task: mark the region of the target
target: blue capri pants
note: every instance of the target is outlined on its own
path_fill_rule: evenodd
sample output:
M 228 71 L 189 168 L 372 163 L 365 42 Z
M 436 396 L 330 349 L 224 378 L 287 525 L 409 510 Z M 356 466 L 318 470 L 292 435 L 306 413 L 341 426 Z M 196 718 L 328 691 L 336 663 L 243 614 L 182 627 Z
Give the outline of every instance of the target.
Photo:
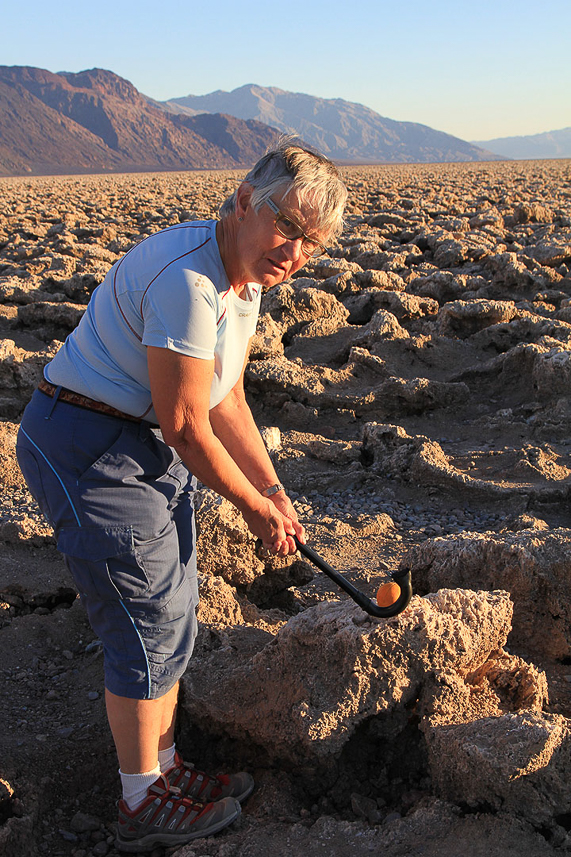
M 195 545 L 196 541 L 192 495 L 197 483 L 174 450 L 163 442 L 160 430 L 145 422 L 137 423 L 109 416 L 56 400 L 37 390 L 23 415 L 17 445 L 17 458 L 29 488 L 54 531 L 57 544 L 73 577 L 93 629 L 103 643 L 106 689 L 117 695 L 137 699 L 159 698 L 168 692 L 184 672 L 191 656 L 197 630 L 195 610 L 198 604 Z

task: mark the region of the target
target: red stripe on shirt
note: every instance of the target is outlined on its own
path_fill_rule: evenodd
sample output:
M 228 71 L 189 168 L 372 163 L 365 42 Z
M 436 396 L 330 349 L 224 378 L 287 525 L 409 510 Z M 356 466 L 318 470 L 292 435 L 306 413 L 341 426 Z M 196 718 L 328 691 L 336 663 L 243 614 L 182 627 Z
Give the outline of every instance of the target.
M 216 323 L 217 327 L 220 324 L 226 313 L 227 309 L 225 306 L 224 309 L 220 317 L 217 319 Z M 223 301 L 229 293 L 231 291 L 232 287 L 229 288 L 229 289 L 220 296 L 221 301 Z

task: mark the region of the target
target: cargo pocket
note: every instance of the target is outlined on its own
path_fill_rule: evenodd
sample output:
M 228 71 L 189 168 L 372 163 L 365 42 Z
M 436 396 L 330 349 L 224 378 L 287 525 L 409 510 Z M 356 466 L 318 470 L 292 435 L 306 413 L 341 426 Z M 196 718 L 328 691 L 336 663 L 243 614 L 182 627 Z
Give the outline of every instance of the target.
M 132 526 L 117 526 L 115 527 L 62 527 L 58 534 L 57 547 L 65 555 L 67 563 L 81 595 L 87 597 L 110 601 L 137 599 L 145 596 L 149 589 L 149 582 L 135 546 Z
M 173 683 L 183 675 L 193 651 L 198 629 L 195 611 L 195 604 L 189 580 L 185 579 L 170 601 L 159 610 L 149 615 L 139 622 L 139 628 L 145 647 L 153 694 L 159 695 L 166 692 Z

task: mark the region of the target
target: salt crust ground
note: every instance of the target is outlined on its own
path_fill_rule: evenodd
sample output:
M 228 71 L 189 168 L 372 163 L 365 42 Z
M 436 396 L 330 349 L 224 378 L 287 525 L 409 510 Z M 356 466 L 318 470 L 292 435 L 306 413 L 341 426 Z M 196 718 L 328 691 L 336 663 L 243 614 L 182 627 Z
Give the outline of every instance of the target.
M 259 783 L 238 827 L 179 850 L 180 857 L 255 857 L 263 855 L 478 855 L 535 857 L 567 852 L 571 815 L 563 803 L 571 677 L 565 570 L 569 544 L 571 264 L 571 178 L 569 161 L 356 168 L 346 171 L 351 197 L 347 229 L 328 260 L 309 265 L 299 278 L 267 295 L 247 382 L 251 402 L 284 481 L 292 491 L 313 545 L 372 595 L 381 576 L 402 562 L 411 568 L 420 595 L 445 587 L 510 591 L 515 623 L 502 653 L 484 661 L 476 678 L 452 671 L 425 696 L 419 712 L 397 708 L 399 730 L 387 740 L 388 721 L 369 714 L 334 757 L 337 781 L 328 770 L 272 759 L 267 746 L 224 734 L 224 716 L 212 731 L 183 717 L 180 739 L 199 764 L 246 763 Z M 100 653 L 60 558 L 21 480 L 13 454 L 18 418 L 50 354 L 77 322 L 93 289 L 119 255 L 151 231 L 188 219 L 211 216 L 239 178 L 235 172 L 13 179 L 0 181 L 0 444 L 3 492 L 0 526 L 0 624 L 2 733 L 0 744 L 0 841 L 7 855 L 110 855 L 117 788 L 116 764 L 103 713 Z M 261 641 L 274 638 L 288 622 L 340 597 L 328 580 L 300 563 L 282 565 L 258 558 L 229 509 L 218 534 L 208 522 L 221 513 L 205 493 L 202 512 L 202 631 L 199 650 L 211 657 L 237 633 L 244 642 L 237 669 L 249 663 Z M 504 760 L 506 734 L 524 719 L 558 737 L 545 766 L 520 780 L 539 815 L 528 818 L 526 799 L 514 802 L 502 768 L 470 765 L 466 748 L 494 746 Z M 487 774 L 495 779 L 487 801 L 479 790 Z

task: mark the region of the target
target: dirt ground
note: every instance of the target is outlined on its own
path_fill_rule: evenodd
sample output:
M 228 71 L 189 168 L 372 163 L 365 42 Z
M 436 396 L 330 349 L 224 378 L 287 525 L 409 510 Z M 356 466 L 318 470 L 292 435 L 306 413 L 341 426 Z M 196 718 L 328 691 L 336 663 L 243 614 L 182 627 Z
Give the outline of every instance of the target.
M 310 545 L 368 595 L 402 563 L 413 567 L 413 589 L 422 596 L 431 591 L 415 551 L 461 547 L 471 533 L 506 544 L 523 533 L 536 542 L 557 535 L 561 564 L 570 538 L 571 410 L 571 163 L 555 161 L 355 168 L 346 171 L 350 200 L 345 233 L 325 261 L 311 262 L 297 279 L 264 297 L 258 347 L 247 373 L 247 394 L 258 425 L 265 430 L 278 473 L 295 500 Z M 119 787 L 116 758 L 104 711 L 102 654 L 64 564 L 18 470 L 13 449 L 18 421 L 46 362 L 75 323 L 108 267 L 143 235 L 181 220 L 212 216 L 240 176 L 231 172 L 0 180 L 0 452 L 3 498 L 0 510 L 0 848 L 8 856 L 115 857 L 114 828 Z M 374 720 L 360 725 L 335 762 L 337 780 L 311 781 L 303 759 L 281 763 L 253 742 L 243 744 L 181 718 L 178 741 L 197 766 L 215 770 L 243 765 L 255 775 L 257 787 L 236 824 L 211 840 L 199 840 L 176 851 L 179 857 L 274 857 L 301 855 L 412 857 L 544 857 L 571 852 L 571 809 L 556 808 L 548 823 L 533 823 L 521 812 L 444 793 L 432 773 L 418 719 L 411 711 L 408 725 L 389 746 L 374 740 Z M 306 565 L 244 583 L 226 576 L 222 552 L 212 558 L 208 532 L 201 533 L 202 566 L 228 581 L 243 617 L 235 623 L 205 597 L 196 659 L 213 638 L 247 625 L 273 635 L 293 618 L 324 602 L 347 599 L 327 577 Z M 549 694 L 542 711 L 571 723 L 571 649 L 534 646 L 516 627 L 505 648 L 546 673 Z M 499 564 L 495 589 L 509 589 Z

